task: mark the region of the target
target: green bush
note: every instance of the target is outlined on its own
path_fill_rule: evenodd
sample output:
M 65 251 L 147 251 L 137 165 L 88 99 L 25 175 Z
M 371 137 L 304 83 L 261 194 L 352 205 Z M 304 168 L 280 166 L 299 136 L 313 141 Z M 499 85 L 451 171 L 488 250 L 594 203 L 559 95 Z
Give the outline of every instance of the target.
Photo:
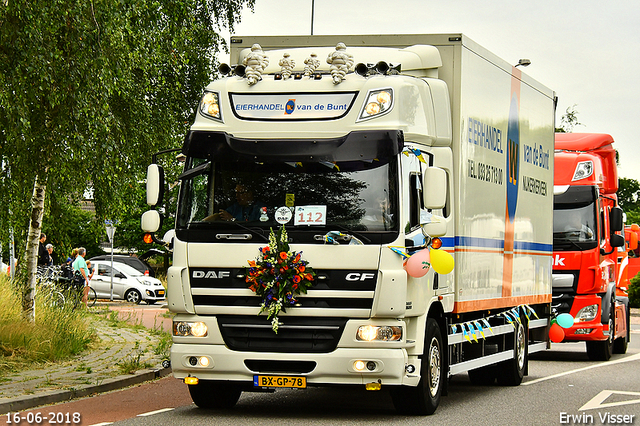
M 640 308 L 640 274 L 638 274 L 630 280 L 630 286 L 628 291 L 630 306 L 634 308 Z
M 9 371 L 18 371 L 25 366 L 30 366 L 34 363 L 43 363 L 64 360 L 82 352 L 96 339 L 96 335 L 91 326 L 90 318 L 85 310 L 62 308 L 52 306 L 36 293 L 36 317 L 33 323 L 24 319 L 22 312 L 19 291 L 14 284 L 9 281 L 5 275 L 0 275 L 0 376 Z

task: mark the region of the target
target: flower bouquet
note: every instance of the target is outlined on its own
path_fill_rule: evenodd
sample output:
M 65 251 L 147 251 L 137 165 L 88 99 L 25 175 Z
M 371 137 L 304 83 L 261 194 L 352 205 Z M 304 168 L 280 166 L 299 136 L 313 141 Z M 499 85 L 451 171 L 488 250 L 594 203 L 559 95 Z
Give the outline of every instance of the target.
M 308 265 L 307 261 L 301 259 L 302 252 L 290 252 L 287 234 L 284 225 L 275 232 L 271 229 L 269 239 L 269 246 L 260 248 L 260 256 L 254 261 L 248 261 L 249 266 L 246 270 L 246 281 L 252 291 L 262 298 L 260 314 L 266 311 L 274 332 L 278 333 L 278 315 L 281 311 L 286 313 L 286 307 L 294 305 L 297 301 L 294 297 L 305 292 L 313 285 L 315 273 Z

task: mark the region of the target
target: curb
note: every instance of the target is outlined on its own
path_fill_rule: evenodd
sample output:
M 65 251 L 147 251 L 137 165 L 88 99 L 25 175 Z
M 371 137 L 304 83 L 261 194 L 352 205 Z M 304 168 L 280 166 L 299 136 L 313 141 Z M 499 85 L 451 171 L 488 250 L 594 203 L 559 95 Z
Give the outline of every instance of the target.
M 0 415 L 12 412 L 17 412 L 27 410 L 39 406 L 58 403 L 89 396 L 93 394 L 107 392 L 128 387 L 145 382 L 168 376 L 172 371 L 170 367 L 153 370 L 142 370 L 132 375 L 120 376 L 113 378 L 104 380 L 104 382 L 98 385 L 90 385 L 71 390 L 50 391 L 37 395 L 27 395 L 14 398 L 0 404 Z

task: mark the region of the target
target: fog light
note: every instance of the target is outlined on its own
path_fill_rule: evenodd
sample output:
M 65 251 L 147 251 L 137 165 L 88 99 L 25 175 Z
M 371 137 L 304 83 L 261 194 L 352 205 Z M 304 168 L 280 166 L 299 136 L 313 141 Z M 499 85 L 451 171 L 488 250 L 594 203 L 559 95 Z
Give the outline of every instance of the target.
M 365 365 L 364 361 L 359 360 L 354 362 L 354 369 L 357 371 L 364 371 L 365 367 Z
M 189 356 L 188 363 L 192 366 L 196 366 L 198 364 L 198 360 L 197 357 L 193 356 L 191 356 L 190 358 Z
M 594 329 L 587 328 L 584 328 L 580 329 L 576 329 L 574 332 L 574 334 L 590 334 L 593 330 Z
M 367 362 L 366 366 L 369 371 L 374 371 L 376 368 L 376 363 L 372 361 L 368 361 L 370 362 Z
M 209 358 L 203 356 L 199 358 L 199 364 L 203 367 L 208 367 L 210 363 L 210 362 Z

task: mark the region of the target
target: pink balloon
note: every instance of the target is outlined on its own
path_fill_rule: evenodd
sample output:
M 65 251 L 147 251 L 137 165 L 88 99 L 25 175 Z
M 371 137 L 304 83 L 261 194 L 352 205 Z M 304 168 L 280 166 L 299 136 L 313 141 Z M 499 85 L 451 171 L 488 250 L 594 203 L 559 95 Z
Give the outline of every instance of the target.
M 430 254 L 428 249 L 424 249 L 414 254 L 407 260 L 406 265 L 406 270 L 409 275 L 416 278 L 424 276 L 428 272 L 430 268 Z

